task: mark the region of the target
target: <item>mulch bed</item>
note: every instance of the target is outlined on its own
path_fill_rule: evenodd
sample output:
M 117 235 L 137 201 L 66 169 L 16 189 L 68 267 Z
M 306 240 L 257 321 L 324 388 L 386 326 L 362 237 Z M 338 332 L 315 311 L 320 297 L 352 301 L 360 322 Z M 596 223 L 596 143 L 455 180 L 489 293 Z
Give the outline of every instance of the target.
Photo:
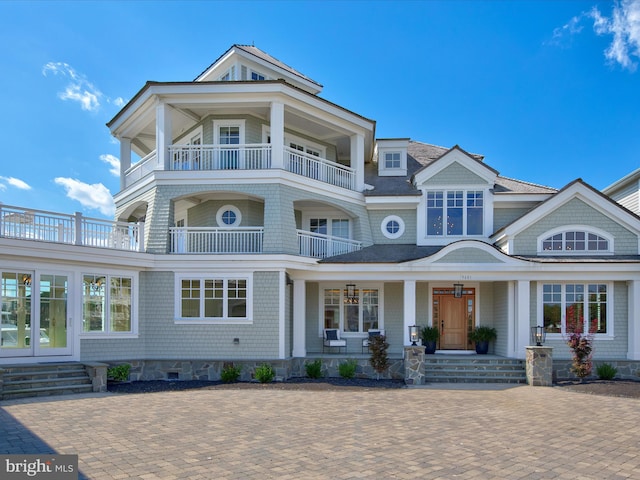
M 621 397 L 634 398 L 640 398 L 640 381 L 626 380 L 587 380 L 583 382 L 573 381 L 562 381 L 557 383 L 556 386 L 575 392 L 597 395 Z

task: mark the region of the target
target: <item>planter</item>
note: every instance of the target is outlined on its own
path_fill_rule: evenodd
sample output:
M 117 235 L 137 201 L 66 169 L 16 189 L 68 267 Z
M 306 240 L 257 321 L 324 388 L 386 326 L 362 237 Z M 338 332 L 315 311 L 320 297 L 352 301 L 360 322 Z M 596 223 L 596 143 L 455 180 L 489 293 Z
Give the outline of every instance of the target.
M 437 346 L 437 342 L 435 340 L 433 341 L 422 342 L 425 347 L 425 354 L 435 354 Z
M 477 341 L 475 344 L 475 349 L 477 354 L 486 354 L 488 353 L 489 345 L 489 341 L 485 340 L 486 341 Z

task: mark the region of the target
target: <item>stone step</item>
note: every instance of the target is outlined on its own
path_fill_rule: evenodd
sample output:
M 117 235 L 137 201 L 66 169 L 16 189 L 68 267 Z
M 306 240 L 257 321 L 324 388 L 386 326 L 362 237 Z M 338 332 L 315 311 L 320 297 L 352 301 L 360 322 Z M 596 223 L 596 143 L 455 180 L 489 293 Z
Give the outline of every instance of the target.
M 3 374 L 3 382 L 1 394 L 1 399 L 33 397 L 40 396 L 92 392 L 93 388 L 92 382 L 83 364 L 77 363 L 55 363 L 51 364 L 19 365 L 2 366 Z
M 4 381 L 4 392 L 30 387 L 35 388 L 62 385 L 90 385 L 91 383 L 86 373 L 84 376 L 53 378 L 44 378 Z
M 88 385 L 65 385 L 52 387 L 30 388 L 15 390 L 5 391 L 4 390 L 2 400 L 22 398 L 37 397 L 55 395 L 63 395 L 81 393 L 89 393 L 93 391 L 91 383 Z
M 426 382 L 455 383 L 526 383 L 526 375 L 524 362 L 520 360 L 495 357 L 461 356 L 446 356 L 436 357 L 429 356 L 425 361 L 425 378 Z

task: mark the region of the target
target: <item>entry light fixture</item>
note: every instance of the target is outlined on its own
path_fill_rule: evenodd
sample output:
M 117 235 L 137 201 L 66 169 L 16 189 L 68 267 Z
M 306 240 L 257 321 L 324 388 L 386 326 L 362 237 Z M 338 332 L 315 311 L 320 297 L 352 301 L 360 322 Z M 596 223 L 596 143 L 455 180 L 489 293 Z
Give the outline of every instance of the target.
M 462 297 L 463 289 L 463 284 L 459 283 L 454 283 L 453 288 L 454 286 L 454 297 L 456 298 L 460 298 Z
M 544 326 L 536 326 L 531 328 L 531 341 L 537 346 L 542 346 L 545 340 L 546 336 L 546 331 Z
M 409 338 L 411 342 L 411 346 L 417 346 L 417 342 L 419 337 L 419 330 L 418 332 L 419 327 L 416 325 L 412 325 L 408 327 L 409 329 Z

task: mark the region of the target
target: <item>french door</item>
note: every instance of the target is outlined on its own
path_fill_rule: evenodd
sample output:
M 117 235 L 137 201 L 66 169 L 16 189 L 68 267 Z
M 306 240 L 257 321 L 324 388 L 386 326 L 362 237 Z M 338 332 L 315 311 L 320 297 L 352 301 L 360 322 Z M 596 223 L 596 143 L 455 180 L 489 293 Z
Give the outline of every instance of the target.
M 69 275 L 63 273 L 31 272 L 2 272 L 2 322 L 0 326 L 0 357 L 53 356 L 72 355 L 72 336 L 71 319 L 69 315 Z

